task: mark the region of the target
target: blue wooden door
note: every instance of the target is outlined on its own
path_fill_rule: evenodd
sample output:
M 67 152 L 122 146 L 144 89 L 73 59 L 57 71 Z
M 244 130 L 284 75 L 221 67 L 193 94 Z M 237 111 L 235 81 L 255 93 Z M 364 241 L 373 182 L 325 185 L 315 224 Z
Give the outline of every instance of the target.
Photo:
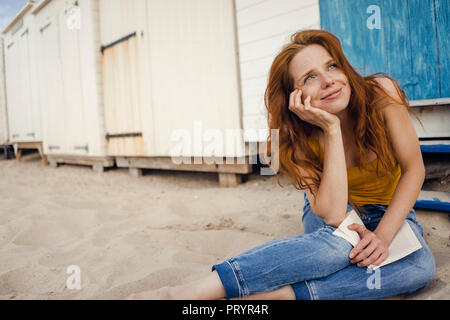
M 368 75 L 377 72 L 386 72 L 398 80 L 410 100 L 417 100 L 450 97 L 450 91 L 448 78 L 449 70 L 449 22 L 450 0 L 319 0 L 321 28 L 330 31 L 340 39 L 344 51 L 351 64 L 363 75 Z

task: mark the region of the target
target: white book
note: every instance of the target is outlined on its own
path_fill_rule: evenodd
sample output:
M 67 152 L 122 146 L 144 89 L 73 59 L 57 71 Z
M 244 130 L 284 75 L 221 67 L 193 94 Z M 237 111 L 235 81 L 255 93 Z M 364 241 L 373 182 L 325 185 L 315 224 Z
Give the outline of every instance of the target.
M 380 266 L 371 265 L 367 268 L 375 269 L 398 260 L 423 247 L 422 246 L 410 226 L 406 220 L 405 220 L 394 237 L 388 249 L 389 253 L 388 258 L 379 265 Z M 353 209 L 347 213 L 347 216 L 339 226 L 333 233 L 335 235 L 343 238 L 350 242 L 354 248 L 360 240 L 360 238 L 357 232 L 347 228 L 350 224 L 356 223 L 364 226 L 364 225 L 358 214 Z

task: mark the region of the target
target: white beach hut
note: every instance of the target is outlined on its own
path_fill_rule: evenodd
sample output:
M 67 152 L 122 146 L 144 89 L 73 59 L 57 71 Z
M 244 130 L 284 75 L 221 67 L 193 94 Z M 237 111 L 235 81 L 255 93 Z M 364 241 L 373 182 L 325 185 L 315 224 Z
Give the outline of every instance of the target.
M 100 11 L 105 115 L 108 155 L 114 155 L 118 166 L 129 167 L 138 175 L 142 168 L 205 171 L 218 172 L 221 183 L 225 185 L 237 178 L 236 173 L 248 173 L 252 168 L 249 163 L 234 164 L 197 162 L 192 158 L 205 156 L 205 137 L 209 134 L 215 137 L 225 138 L 228 131 L 242 129 L 235 14 L 234 2 L 229 0 L 195 0 L 187 1 L 179 0 L 163 1 L 159 0 L 115 1 L 100 0 Z M 223 161 L 223 157 L 244 158 L 243 137 L 238 134 L 228 141 L 228 150 L 224 142 L 209 155 Z M 179 148 L 188 161 L 177 163 L 172 160 L 177 143 L 186 145 Z M 184 134 L 183 139 L 176 141 L 177 133 Z
M 34 148 L 38 149 L 42 157 L 44 163 L 47 163 L 42 148 L 42 136 L 40 110 L 38 96 L 36 44 L 36 32 L 33 17 L 29 14 L 35 3 L 33 1 L 29 1 L 3 30 L 5 72 L 4 76 L 6 87 L 6 102 L 8 125 L 8 133 L 9 143 L 13 144 L 15 148 L 17 158 L 20 159 L 21 149 Z
M 92 165 L 95 171 L 103 172 L 104 167 L 114 166 L 114 159 L 106 155 L 100 61 L 100 46 L 98 18 L 98 1 L 82 0 L 75 1 L 63 0 L 43 0 L 30 11 L 35 20 L 35 31 L 38 44 L 37 56 L 40 62 L 38 66 L 39 82 L 39 100 L 41 105 L 43 130 L 44 149 L 51 166 L 56 166 L 60 163 L 68 163 Z
M 9 144 L 8 133 L 8 125 L 6 103 L 6 96 L 5 89 L 6 89 L 4 76 L 5 76 L 4 62 L 3 47 L 3 40 L 4 39 L 0 38 L 0 150 L 2 151 L 4 158 L 8 159 L 12 156 L 10 153 L 10 149 L 11 145 Z
M 4 69 L 3 43 L 3 39 L 0 38 L 0 145 L 6 144 L 8 140 L 8 133 L 6 109 L 5 83 L 4 74 L 5 70 Z
M 319 27 L 318 1 L 284 1 L 281 7 L 277 1 L 234 0 L 133 0 L 43 0 L 38 3 L 29 2 L 4 31 L 8 43 L 12 43 L 12 30 L 21 29 L 14 34 L 26 36 L 33 51 L 29 63 L 18 63 L 9 52 L 6 67 L 12 69 L 25 64 L 30 71 L 30 90 L 25 90 L 16 79 L 7 82 L 13 107 L 18 99 L 29 99 L 34 110 L 40 108 L 40 117 L 33 113 L 32 120 L 39 121 L 44 150 L 51 164 L 66 163 L 92 164 L 100 170 L 115 163 L 120 167 L 128 167 L 133 174 L 140 175 L 143 168 L 218 172 L 221 185 L 235 185 L 240 179 L 240 174 L 250 173 L 258 150 L 248 145 L 266 140 L 268 134 L 263 96 L 270 64 L 280 48 L 294 31 L 303 28 Z M 18 95 L 19 89 L 31 93 L 23 98 Z M 19 16 L 28 27 L 18 27 Z M 21 46 L 19 56 L 27 56 Z
M 257 156 L 265 151 L 264 142 L 268 135 L 264 95 L 270 66 L 275 56 L 293 33 L 301 29 L 319 29 L 353 11 L 352 2 L 344 1 L 345 6 L 334 8 L 332 2 L 317 0 L 132 0 L 42 0 L 36 4 L 30 0 L 3 31 L 5 63 L 6 99 L 9 142 L 43 142 L 43 148 L 51 164 L 66 163 L 90 164 L 100 171 L 109 166 L 128 167 L 133 175 L 140 175 L 145 168 L 218 172 L 221 185 L 235 185 L 243 174 L 251 172 Z M 423 103 L 430 104 L 429 100 L 419 100 L 425 127 L 438 129 L 425 133 L 416 127 L 421 138 L 431 139 L 447 135 L 448 97 L 431 100 L 440 105 L 429 109 L 429 117 L 422 110 Z M 361 2 L 357 23 L 370 19 L 370 10 Z M 361 36 L 362 30 L 345 23 L 353 31 L 345 35 Z M 355 47 L 345 36 L 341 41 L 348 51 Z M 446 12 L 444 6 L 431 6 L 441 15 Z M 343 23 L 327 26 L 338 33 Z M 412 3 L 402 6 L 395 2 L 405 13 Z M 442 92 L 446 84 L 441 81 Z M 444 71 L 446 65 L 438 67 Z
M 254 136 L 249 135 L 247 141 L 264 141 L 268 134 L 267 129 L 267 117 L 264 102 L 264 95 L 270 67 L 276 55 L 284 44 L 288 43 L 292 34 L 301 29 L 320 29 L 320 13 L 318 0 L 305 0 L 301 1 L 293 0 L 269 0 L 265 1 L 251 0 L 236 0 L 237 30 L 239 42 L 238 46 L 239 56 L 243 111 L 243 129 L 260 129 L 261 134 Z
M 218 172 L 221 185 L 232 185 L 239 181 L 239 174 L 252 172 L 251 157 L 258 149 L 248 147 L 249 143 L 262 142 L 267 138 L 267 120 L 263 97 L 270 64 L 283 43 L 289 40 L 290 33 L 302 28 L 319 27 L 318 1 L 285 1 L 281 7 L 277 1 L 246 1 L 170 0 L 112 1 L 100 0 L 100 9 L 106 129 L 108 133 L 108 154 L 114 155 L 118 166 L 132 167 L 138 175 L 141 168 L 161 168 L 179 170 L 193 170 Z M 182 150 L 191 163 L 174 163 L 172 150 L 177 147 L 173 132 L 184 132 L 189 139 L 190 150 Z M 220 141 L 220 146 L 208 154 L 207 136 L 214 142 Z M 203 161 L 195 162 L 195 157 L 203 157 Z M 230 164 L 224 157 L 234 159 Z M 235 134 L 227 135 L 234 130 Z

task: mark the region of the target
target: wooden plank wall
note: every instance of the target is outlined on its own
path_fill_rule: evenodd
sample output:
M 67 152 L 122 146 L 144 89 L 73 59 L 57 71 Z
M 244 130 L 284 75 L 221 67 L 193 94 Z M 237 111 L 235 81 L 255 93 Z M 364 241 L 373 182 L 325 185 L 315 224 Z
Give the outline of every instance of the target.
M 393 75 L 399 77 L 400 83 L 406 86 L 405 91 L 409 96 L 410 100 L 440 98 L 439 89 L 440 76 L 438 71 L 439 67 L 438 62 L 437 42 L 434 6 L 436 0 L 424 0 L 422 1 L 402 1 L 402 8 L 399 4 L 399 10 L 408 10 L 409 17 L 408 21 L 410 28 L 409 38 L 411 42 L 411 64 L 406 66 L 402 69 L 397 69 Z M 414 80 L 412 83 L 402 76 L 403 72 L 409 69 L 412 69 L 412 76 Z M 396 59 L 389 65 L 401 64 L 402 60 Z M 391 46 L 397 50 L 403 50 L 402 46 Z M 393 3 L 399 2 L 398 0 Z
M 103 57 L 103 65 L 105 105 L 106 133 L 110 135 L 137 133 L 142 133 L 142 118 L 141 114 L 142 102 L 142 97 L 139 89 L 138 82 L 140 78 L 140 69 L 136 63 L 139 61 L 136 35 L 128 39 L 104 50 Z M 109 138 L 107 143 L 108 155 L 144 156 L 144 147 L 142 135 L 136 137 L 113 137 Z
M 27 4 L 27 8 L 24 14 L 8 32 L 4 35 L 5 51 L 5 69 L 6 95 L 8 110 L 8 115 L 9 137 L 10 141 L 39 141 L 42 139 L 41 134 L 40 110 L 38 96 L 37 69 L 36 39 L 37 33 L 34 26 L 35 24 L 34 18 L 30 13 L 32 9 L 33 5 Z
M 298 1 L 294 0 L 269 0 L 265 1 L 251 0 L 236 0 L 236 10 L 239 45 L 239 54 L 241 81 L 243 109 L 243 121 L 245 129 L 267 129 L 267 119 L 264 101 L 264 93 L 267 83 L 268 73 L 273 60 L 283 45 L 289 41 L 290 35 L 301 29 L 314 28 L 319 29 L 319 9 L 317 0 Z M 247 139 L 246 141 L 265 141 L 267 133 L 256 139 Z
M 115 45 L 105 50 L 101 58 L 104 93 L 105 126 L 107 134 L 142 133 L 141 137 L 132 137 L 112 138 L 107 141 L 108 155 L 154 155 L 154 139 L 151 97 L 151 91 L 149 61 L 149 34 L 147 30 L 147 0 L 128 1 L 124 0 L 100 0 L 99 4 L 100 22 L 100 36 L 103 47 L 133 33 L 137 33 L 133 38 Z
M 361 0 L 356 2 L 349 0 L 338 0 L 334 1 L 320 0 L 321 27 L 336 34 L 341 41 L 345 54 L 355 68 L 363 75 L 367 75 L 377 72 L 387 72 L 399 81 L 410 100 L 418 100 L 449 97 L 447 76 L 449 71 L 448 64 L 449 57 L 448 20 L 450 2 L 446 0 L 424 0 L 420 1 L 386 0 Z M 380 11 L 380 28 L 367 28 L 367 22 L 375 14 L 369 7 L 376 5 Z
M 5 87 L 6 89 L 4 75 L 5 71 L 4 67 L 4 43 L 2 38 L 0 38 L 0 145 L 5 145 L 8 141 L 8 132 L 7 115 L 6 102 Z
M 89 67 L 82 64 L 80 52 L 81 44 L 80 38 L 82 33 L 82 29 L 69 29 L 67 25 L 68 14 L 65 11 L 74 4 L 69 3 L 65 3 L 65 5 L 60 7 L 57 12 L 57 16 L 59 21 L 59 48 L 61 63 L 62 80 L 64 96 L 63 103 L 64 113 L 64 117 L 58 120 L 64 123 L 64 134 L 66 138 L 66 153 L 70 154 L 89 155 L 89 151 L 85 125 L 85 113 L 82 85 L 82 73 Z M 83 149 L 86 145 L 87 149 Z
M 8 123 L 10 130 L 10 135 L 9 139 L 12 141 L 20 139 L 25 136 L 25 132 L 22 130 L 23 124 L 21 124 L 20 114 L 22 107 L 21 98 L 19 94 L 20 76 L 18 48 L 19 46 L 18 41 L 12 37 L 6 37 L 6 42 L 5 58 L 6 66 L 6 72 L 5 76 L 7 96 L 7 102 L 9 111 L 8 114 Z
M 79 2 L 82 12 L 81 16 L 80 45 L 80 58 L 82 66 L 81 79 L 83 95 L 84 117 L 84 127 L 85 131 L 84 135 L 87 137 L 89 146 L 89 156 L 102 157 L 107 155 L 105 133 L 105 125 L 103 105 L 103 96 L 102 71 L 100 45 L 101 47 L 100 30 L 99 0 L 83 0 Z
M 50 1 L 41 10 L 36 13 L 36 28 L 39 34 L 39 73 L 41 77 L 39 82 L 40 100 L 42 111 L 42 121 L 44 128 L 44 149 L 47 154 L 59 154 L 89 156 L 106 156 L 106 149 L 102 97 L 98 1 L 82 0 L 77 1 L 78 7 L 81 12 L 79 26 L 69 26 L 68 22 L 72 17 L 71 11 L 74 7 L 74 1 L 65 1 Z
M 440 81 L 439 85 L 440 91 L 440 97 L 450 97 L 450 83 L 449 79 L 450 63 L 450 39 L 449 35 L 450 25 L 450 1 L 445 1 L 435 0 L 435 17 L 436 21 L 437 35 L 439 58 L 439 63 Z
M 141 101 L 141 125 L 135 120 L 133 130 L 141 129 L 145 156 L 170 156 L 174 144 L 172 137 L 175 130 L 182 129 L 189 131 L 192 139 L 194 122 L 201 121 L 204 129 L 213 128 L 223 132 L 227 129 L 240 129 L 241 123 L 236 38 L 234 19 L 233 1 L 227 0 L 212 1 L 208 0 L 174 0 L 170 1 L 154 0 L 138 0 L 134 1 L 116 0 L 100 0 L 101 39 L 102 45 L 106 45 L 136 31 L 136 48 L 138 55 L 135 62 L 138 67 L 137 85 L 126 90 L 138 90 Z M 105 93 L 105 105 L 111 104 L 112 98 Z M 119 62 L 111 63 L 112 68 L 119 69 Z M 111 83 L 107 83 L 104 90 L 110 90 Z M 195 151 L 191 150 L 193 156 Z
M 45 11 L 37 18 L 37 22 L 36 27 L 41 30 L 37 41 L 45 45 L 40 46 L 39 56 L 40 60 L 39 66 L 40 82 L 40 100 L 42 113 L 43 135 L 43 141 L 44 153 L 49 154 L 62 154 L 66 153 L 65 119 L 64 96 L 61 60 L 59 53 L 59 20 L 56 15 L 47 15 Z M 52 3 L 43 10 L 51 10 L 54 3 Z
M 237 47 L 233 1 L 227 0 L 175 0 L 171 1 L 159 0 L 148 0 L 147 5 L 147 17 L 149 40 L 149 57 L 151 74 L 150 85 L 154 128 L 153 132 L 155 140 L 151 150 L 154 155 L 170 156 L 175 143 L 171 139 L 175 130 L 180 129 L 187 130 L 193 140 L 195 121 L 201 121 L 203 134 L 207 129 L 217 129 L 225 137 L 226 129 L 242 129 Z M 229 143 L 235 152 L 224 150 L 215 156 L 239 155 L 239 145 L 242 145 L 242 138 L 235 143 Z M 192 155 L 201 155 L 198 150 L 191 149 Z
M 31 93 L 30 80 L 31 78 L 29 64 L 29 38 L 26 32 L 24 36 L 20 36 L 26 28 L 22 28 L 14 34 L 7 37 L 7 46 L 5 54 L 6 68 L 6 81 L 8 108 L 8 116 L 10 132 L 10 141 L 27 141 L 31 139 L 26 135 L 34 130 L 30 127 L 31 105 Z

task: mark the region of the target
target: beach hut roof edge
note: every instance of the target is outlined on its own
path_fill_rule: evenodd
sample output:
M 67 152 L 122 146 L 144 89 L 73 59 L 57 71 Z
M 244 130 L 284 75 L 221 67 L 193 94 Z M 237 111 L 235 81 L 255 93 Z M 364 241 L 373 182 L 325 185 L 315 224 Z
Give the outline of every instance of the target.
M 7 26 L 3 29 L 1 33 L 4 34 L 5 34 L 15 25 L 17 21 L 21 18 L 32 8 L 35 3 L 35 1 L 33 0 L 28 0 L 28 1 L 16 15 Z

